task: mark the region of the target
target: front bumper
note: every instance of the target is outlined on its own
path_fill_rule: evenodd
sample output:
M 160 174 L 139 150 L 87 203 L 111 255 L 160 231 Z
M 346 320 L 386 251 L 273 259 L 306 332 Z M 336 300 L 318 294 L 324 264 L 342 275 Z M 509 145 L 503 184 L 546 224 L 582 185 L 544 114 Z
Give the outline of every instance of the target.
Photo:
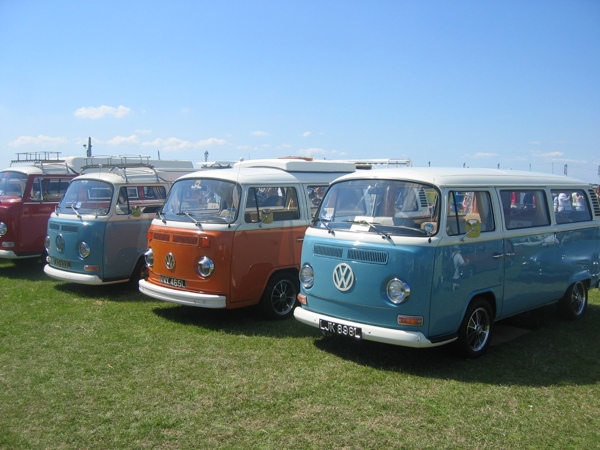
M 302 323 L 316 328 L 320 328 L 320 320 L 327 321 L 362 329 L 362 339 L 407 347 L 420 348 L 425 348 L 443 345 L 453 341 L 454 339 L 446 341 L 433 343 L 429 340 L 420 332 L 400 330 L 374 326 L 356 322 L 345 320 L 316 313 L 300 307 L 296 307 L 294 311 L 294 317 Z
M 153 284 L 145 280 L 139 280 L 139 291 L 144 294 L 157 299 L 189 306 L 193 306 L 206 308 L 221 309 L 226 307 L 226 296 L 220 295 L 214 295 L 178 290 Z

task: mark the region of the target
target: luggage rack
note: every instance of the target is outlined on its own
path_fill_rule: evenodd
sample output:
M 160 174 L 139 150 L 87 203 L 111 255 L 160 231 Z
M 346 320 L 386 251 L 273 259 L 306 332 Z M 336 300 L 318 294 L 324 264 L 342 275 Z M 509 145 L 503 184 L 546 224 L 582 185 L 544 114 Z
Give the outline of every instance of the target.
M 41 169 L 43 174 L 61 174 L 63 173 L 67 175 L 77 174 L 78 172 L 71 167 L 66 160 L 59 156 L 61 152 L 39 151 L 41 152 L 20 152 L 16 153 L 17 159 L 11 160 L 11 168 L 13 164 L 24 164 L 28 163 Z
M 150 175 L 156 177 L 157 182 L 161 181 L 157 171 L 154 165 L 150 164 L 150 157 L 142 155 L 99 155 L 88 158 L 89 164 L 82 167 L 81 172 L 82 174 L 91 172 L 94 168 L 101 172 L 115 173 L 125 178 L 126 183 L 130 183 L 130 177 L 139 176 L 146 176 Z

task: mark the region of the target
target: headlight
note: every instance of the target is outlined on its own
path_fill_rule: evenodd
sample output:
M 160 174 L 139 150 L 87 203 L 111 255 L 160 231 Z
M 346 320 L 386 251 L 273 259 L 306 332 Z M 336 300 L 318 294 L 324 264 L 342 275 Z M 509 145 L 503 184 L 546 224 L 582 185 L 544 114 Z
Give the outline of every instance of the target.
M 154 257 L 153 252 L 151 248 L 149 248 L 144 254 L 146 264 L 150 267 L 152 267 L 154 263 Z
M 404 282 L 394 277 L 387 285 L 386 290 L 389 300 L 396 304 L 400 304 L 407 300 L 410 295 L 410 287 Z
M 311 288 L 314 284 L 314 272 L 312 267 L 308 264 L 304 264 L 301 268 L 299 275 L 299 278 L 302 285 L 307 289 Z
M 209 258 L 205 256 L 204 256 L 198 261 L 198 265 L 197 269 L 199 274 L 203 277 L 209 277 L 212 273 L 215 267 L 213 261 Z
M 80 242 L 79 247 L 79 254 L 82 259 L 84 259 L 88 257 L 90 255 L 91 251 L 90 247 L 89 246 L 86 242 Z
M 0 222 L 0 236 L 4 236 L 7 232 L 8 228 L 6 224 L 4 222 Z
M 46 236 L 44 242 L 44 246 L 47 252 L 50 250 L 51 241 L 50 236 Z

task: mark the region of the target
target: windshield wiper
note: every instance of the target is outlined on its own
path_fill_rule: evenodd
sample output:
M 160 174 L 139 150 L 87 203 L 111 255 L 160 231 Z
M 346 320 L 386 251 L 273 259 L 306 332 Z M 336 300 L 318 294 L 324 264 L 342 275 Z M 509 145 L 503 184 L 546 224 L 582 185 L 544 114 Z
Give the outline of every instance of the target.
M 71 208 L 75 213 L 78 218 L 81 219 L 82 216 L 81 215 L 78 211 L 78 210 L 72 203 L 70 206 Z
M 335 233 L 333 229 L 329 226 L 328 222 L 329 222 L 332 220 L 321 218 L 319 219 L 318 219 L 324 226 L 328 231 L 329 234 L 335 235 Z
M 198 228 L 202 229 L 202 226 L 200 222 L 194 218 L 192 214 L 186 211 L 184 211 L 176 215 L 184 215 L 191 219 Z
M 157 211 L 157 214 L 160 219 L 161 219 L 164 224 L 167 224 L 167 220 L 165 215 L 163 215 L 161 211 Z
M 381 224 L 377 223 L 371 222 L 369 222 L 365 220 L 357 220 L 359 221 L 351 220 L 346 221 L 354 224 L 367 225 L 372 228 L 377 232 L 377 234 L 381 235 L 383 239 L 390 239 L 390 234 L 388 233 L 383 231 L 376 226 Z

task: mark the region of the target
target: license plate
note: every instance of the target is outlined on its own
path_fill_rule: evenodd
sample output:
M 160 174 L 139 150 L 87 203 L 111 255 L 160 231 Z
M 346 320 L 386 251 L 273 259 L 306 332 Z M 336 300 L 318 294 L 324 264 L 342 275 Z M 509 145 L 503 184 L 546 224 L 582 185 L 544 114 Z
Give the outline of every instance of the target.
M 64 269 L 70 269 L 71 267 L 70 261 L 61 260 L 59 259 L 53 258 L 52 263 L 54 266 Z
M 182 288 L 186 288 L 186 281 L 182 279 L 180 279 L 169 277 L 162 275 L 160 275 L 160 282 L 163 284 L 169 285 L 175 287 Z
M 340 324 L 320 319 L 319 324 L 320 329 L 325 332 L 357 339 L 362 339 L 362 332 L 361 328 L 357 327 Z

